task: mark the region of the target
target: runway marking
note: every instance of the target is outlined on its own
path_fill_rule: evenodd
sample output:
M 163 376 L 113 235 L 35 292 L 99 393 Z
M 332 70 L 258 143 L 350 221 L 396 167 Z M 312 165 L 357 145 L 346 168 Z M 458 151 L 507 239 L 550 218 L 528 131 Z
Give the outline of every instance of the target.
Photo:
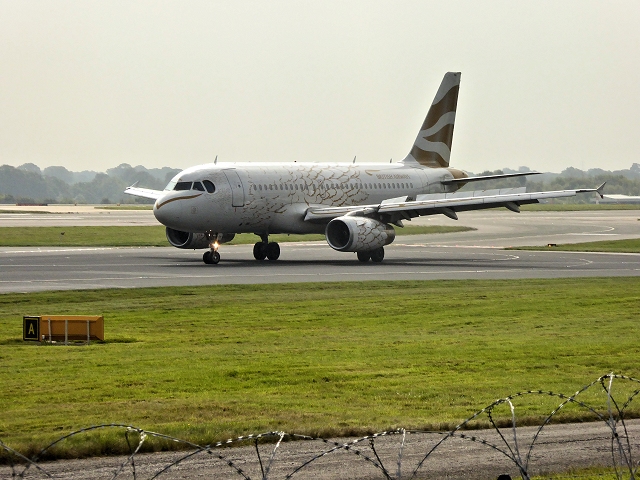
M 47 247 L 43 248 L 38 248 L 30 250 L 6 250 L 4 249 L 0 250 L 0 253 L 8 254 L 21 253 L 55 253 L 74 252 L 97 251 L 105 251 L 118 249 L 120 247 L 80 247 L 76 248 L 70 247 L 64 247 L 54 248 Z M 125 247 L 128 248 L 137 248 L 135 247 Z
M 83 282 L 94 282 L 108 280 L 116 281 L 119 280 L 154 279 L 173 279 L 177 278 L 190 279 L 209 279 L 217 281 L 221 279 L 211 275 L 195 275 L 189 274 L 167 275 L 140 275 L 132 274 L 132 276 L 98 277 L 60 279 L 23 280 L 15 281 L 4 281 L 0 280 L 0 284 L 27 284 L 50 283 Z M 324 273 L 320 272 L 312 273 L 260 273 L 256 274 L 252 273 L 237 273 L 225 276 L 225 279 L 242 278 L 253 278 L 257 277 L 261 278 L 282 277 L 316 277 L 339 276 L 380 276 L 380 271 L 358 272 L 330 272 Z M 410 270 L 403 270 L 390 272 L 386 271 L 385 274 L 404 275 L 435 275 L 462 274 L 477 273 L 475 274 L 490 273 L 496 273 L 528 271 L 531 269 L 525 268 L 518 268 L 516 269 L 458 269 L 418 270 L 414 271 Z M 550 271 L 559 272 L 563 272 L 565 267 L 561 267 Z M 598 272 L 599 270 L 594 269 L 585 271 L 593 271 Z M 580 273 L 586 270 L 581 268 Z

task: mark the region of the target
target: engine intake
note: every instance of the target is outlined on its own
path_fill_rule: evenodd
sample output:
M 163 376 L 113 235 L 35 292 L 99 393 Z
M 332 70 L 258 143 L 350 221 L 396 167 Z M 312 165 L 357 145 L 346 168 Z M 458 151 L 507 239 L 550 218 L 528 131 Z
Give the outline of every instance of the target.
M 334 250 L 345 252 L 372 251 L 389 244 L 393 242 L 395 238 L 395 231 L 392 226 L 376 220 L 364 217 L 350 216 L 342 216 L 331 220 L 326 227 L 325 234 L 327 242 Z
M 166 235 L 167 239 L 172 246 L 183 249 L 201 249 L 210 247 L 209 241 L 204 233 L 194 233 L 175 230 L 168 227 L 166 229 Z M 216 241 L 220 244 L 230 242 L 236 235 L 232 233 L 226 233 L 224 234 L 218 234 Z
M 198 249 L 209 248 L 209 242 L 204 233 L 194 233 L 175 230 L 168 227 L 166 229 L 166 238 L 172 246 L 183 249 Z

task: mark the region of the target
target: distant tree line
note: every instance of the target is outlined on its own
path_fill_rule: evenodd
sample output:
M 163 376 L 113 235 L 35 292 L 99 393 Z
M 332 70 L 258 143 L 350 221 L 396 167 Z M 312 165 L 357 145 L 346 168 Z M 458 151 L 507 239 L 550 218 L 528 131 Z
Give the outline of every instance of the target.
M 634 163 L 629 170 L 606 171 L 601 169 L 592 169 L 585 171 L 576 168 L 570 167 L 559 173 L 545 173 L 523 177 L 508 178 L 500 180 L 491 180 L 467 184 L 462 190 L 478 190 L 521 187 L 526 186 L 527 192 L 548 191 L 588 188 L 595 188 L 606 181 L 605 194 L 618 194 L 640 196 L 640 164 Z M 580 195 L 573 197 L 552 200 L 557 203 L 592 203 L 595 198 L 588 195 Z M 484 171 L 477 176 L 508 173 L 527 172 L 532 171 L 527 167 L 521 167 L 517 170 L 508 169 L 492 171 Z
M 124 163 L 103 173 L 92 171 L 72 172 L 61 166 L 48 167 L 43 170 L 33 163 L 27 163 L 16 168 L 8 165 L 0 165 L 0 203 L 8 204 L 23 203 L 78 203 L 82 204 L 143 203 L 152 203 L 152 200 L 126 195 L 122 191 L 137 181 L 143 187 L 161 190 L 180 170 L 166 167 L 158 169 L 148 169 L 142 166 L 133 167 Z M 527 186 L 527 191 L 558 190 L 595 187 L 607 181 L 605 192 L 611 194 L 640 195 L 640 164 L 634 163 L 629 170 L 607 171 L 600 169 L 581 170 L 571 167 L 558 174 L 553 173 L 469 183 L 462 190 L 480 190 Z M 517 170 L 506 169 L 493 171 L 485 171 L 474 175 L 488 175 L 532 171 L 527 167 L 521 167 Z M 591 197 L 582 195 L 554 201 L 586 203 L 592 201 Z
M 133 167 L 127 164 L 122 164 L 103 173 L 91 171 L 72 172 L 61 166 L 46 167 L 43 171 L 36 164 L 28 163 L 16 168 L 8 165 L 0 165 L 0 203 L 8 204 L 23 203 L 69 203 L 92 204 L 135 203 L 154 203 L 150 200 L 123 194 L 124 189 L 136 182 L 147 188 L 162 190 L 172 177 L 181 170 L 169 168 L 150 169 L 140 166 Z

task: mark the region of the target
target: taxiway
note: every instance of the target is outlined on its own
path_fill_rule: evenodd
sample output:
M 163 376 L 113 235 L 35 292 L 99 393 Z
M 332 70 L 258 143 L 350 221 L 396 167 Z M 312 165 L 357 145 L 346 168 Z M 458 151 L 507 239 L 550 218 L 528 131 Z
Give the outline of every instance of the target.
M 504 250 L 507 246 L 542 245 L 640 237 L 639 211 L 614 210 L 578 212 L 524 212 L 518 215 L 507 211 L 467 212 L 458 224 L 474 227 L 476 231 L 448 234 L 400 236 L 386 250 L 385 261 L 379 264 L 357 262 L 355 254 L 335 252 L 325 242 L 281 243 L 282 255 L 277 262 L 258 262 L 253 259 L 250 245 L 223 245 L 221 249 L 222 261 L 217 265 L 204 265 L 201 251 L 170 248 L 0 248 L 0 293 L 99 288 L 119 288 L 296 282 L 386 280 L 485 279 L 552 278 L 559 277 L 640 276 L 640 254 L 578 253 L 554 251 L 526 251 Z M 109 214 L 84 212 L 62 215 L 62 225 L 77 224 L 153 224 L 152 211 Z M 55 221 L 48 215 L 25 214 L 11 221 L 26 225 Z M 418 221 L 423 224 L 452 224 L 451 220 L 439 217 L 425 217 Z M 0 215 L 0 221 L 4 226 L 8 220 Z

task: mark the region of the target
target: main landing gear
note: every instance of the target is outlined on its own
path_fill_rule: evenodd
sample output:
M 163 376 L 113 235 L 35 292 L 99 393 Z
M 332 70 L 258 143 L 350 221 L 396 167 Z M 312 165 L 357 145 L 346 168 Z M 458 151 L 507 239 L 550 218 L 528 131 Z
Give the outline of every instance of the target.
M 370 260 L 377 263 L 382 262 L 384 258 L 384 247 L 379 248 L 372 251 L 357 251 L 357 257 L 360 262 L 367 262 Z
M 256 260 L 261 261 L 267 258 L 272 261 L 274 261 L 278 259 L 280 255 L 280 245 L 276 242 L 268 242 L 268 235 L 260 235 L 261 241 L 254 244 L 253 250 L 253 255 Z

